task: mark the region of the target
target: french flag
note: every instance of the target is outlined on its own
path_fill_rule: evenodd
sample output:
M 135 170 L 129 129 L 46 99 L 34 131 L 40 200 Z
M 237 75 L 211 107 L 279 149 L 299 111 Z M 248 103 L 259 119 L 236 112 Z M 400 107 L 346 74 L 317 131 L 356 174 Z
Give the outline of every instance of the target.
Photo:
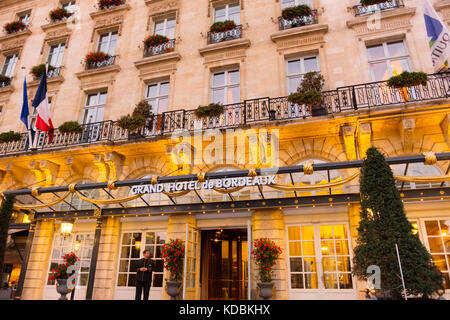
M 49 142 L 52 143 L 54 134 L 54 128 L 50 116 L 50 110 L 48 102 L 47 89 L 47 72 L 43 72 L 39 86 L 33 101 L 32 105 L 37 111 L 36 128 L 41 131 L 47 132 L 49 137 Z

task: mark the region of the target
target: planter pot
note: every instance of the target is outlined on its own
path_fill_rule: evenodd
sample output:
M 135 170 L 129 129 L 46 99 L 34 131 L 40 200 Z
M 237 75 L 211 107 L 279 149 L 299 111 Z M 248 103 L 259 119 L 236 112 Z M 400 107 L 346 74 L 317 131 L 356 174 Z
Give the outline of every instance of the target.
M 258 283 L 257 284 L 260 290 L 259 294 L 262 298 L 266 300 L 272 297 L 272 292 L 274 284 L 273 282 L 262 282 Z
M 166 290 L 167 294 L 171 297 L 171 300 L 176 300 L 180 286 L 181 286 L 181 282 L 175 281 L 166 281 Z
M 313 107 L 311 111 L 312 112 L 311 115 L 314 116 L 318 116 L 327 115 L 327 111 L 326 108 L 322 107 L 316 108 Z
M 142 132 L 131 132 L 128 134 L 128 138 L 129 140 L 133 140 L 145 137 L 140 133 Z
M 269 110 L 269 120 L 272 121 L 276 120 L 276 110 Z
M 60 298 L 57 300 L 67 300 L 69 299 L 65 296 L 69 293 L 74 289 L 68 289 L 67 284 L 67 279 L 57 279 L 56 288 L 57 292 L 60 294 Z

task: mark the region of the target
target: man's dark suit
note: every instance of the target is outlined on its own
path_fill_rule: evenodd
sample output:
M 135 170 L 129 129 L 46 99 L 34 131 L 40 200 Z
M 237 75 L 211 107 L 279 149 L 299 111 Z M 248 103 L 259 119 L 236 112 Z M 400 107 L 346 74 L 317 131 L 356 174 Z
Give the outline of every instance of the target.
M 153 262 L 151 259 L 147 259 L 141 258 L 143 259 L 138 260 L 136 264 L 136 270 L 137 274 L 136 279 L 136 293 L 135 300 L 141 300 L 142 292 L 143 290 L 144 294 L 144 300 L 148 300 L 152 279 L 152 273 L 155 267 Z M 147 271 L 140 271 L 139 268 L 147 268 Z

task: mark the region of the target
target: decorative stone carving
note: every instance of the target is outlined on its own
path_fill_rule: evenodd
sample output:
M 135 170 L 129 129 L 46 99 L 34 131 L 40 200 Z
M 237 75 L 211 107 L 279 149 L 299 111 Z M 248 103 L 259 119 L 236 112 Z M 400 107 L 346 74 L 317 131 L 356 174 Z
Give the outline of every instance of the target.
M 356 160 L 357 156 L 356 154 L 355 139 L 355 127 L 352 125 L 344 125 L 341 127 L 342 131 L 342 137 L 344 141 L 345 150 L 347 155 L 347 159 L 350 160 Z
M 146 0 L 145 2 L 146 4 L 149 8 L 152 15 L 155 14 L 159 14 L 170 10 L 179 8 L 179 0 Z
M 359 147 L 360 157 L 361 159 L 365 157 L 366 157 L 366 153 L 367 149 L 371 147 L 372 143 L 371 144 L 372 134 L 371 124 L 369 123 L 361 123 L 359 127 Z
M 25 39 L 13 39 L 9 41 L 1 43 L 0 48 L 0 52 L 8 51 L 11 50 L 18 49 L 23 47 L 25 43 Z
M 320 44 L 324 43 L 324 36 L 328 31 L 328 25 L 317 24 L 313 25 L 289 29 L 280 31 L 273 34 L 271 36 L 272 41 L 276 43 L 279 51 L 285 50 L 290 48 L 302 46 L 306 46 L 316 44 Z

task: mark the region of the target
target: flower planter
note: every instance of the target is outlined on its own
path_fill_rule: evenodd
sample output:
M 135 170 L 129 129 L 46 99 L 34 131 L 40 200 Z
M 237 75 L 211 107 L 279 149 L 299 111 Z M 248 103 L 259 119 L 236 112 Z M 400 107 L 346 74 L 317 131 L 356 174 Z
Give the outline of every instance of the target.
M 67 279 L 55 279 L 57 280 L 56 285 L 56 289 L 59 294 L 60 294 L 60 298 L 57 300 L 67 300 L 69 299 L 65 296 L 69 293 L 74 289 L 68 289 L 67 284 Z
M 320 116 L 327 115 L 327 110 L 324 106 L 316 107 L 312 106 L 314 107 L 310 108 L 311 114 L 311 116 Z
M 177 298 L 179 291 L 180 286 L 181 288 L 181 282 L 177 281 L 166 281 L 166 290 L 167 294 L 171 297 L 171 300 L 176 300 L 176 296 Z
M 260 282 L 256 284 L 260 290 L 259 295 L 265 300 L 269 299 L 272 297 L 272 293 L 274 284 L 273 282 Z

